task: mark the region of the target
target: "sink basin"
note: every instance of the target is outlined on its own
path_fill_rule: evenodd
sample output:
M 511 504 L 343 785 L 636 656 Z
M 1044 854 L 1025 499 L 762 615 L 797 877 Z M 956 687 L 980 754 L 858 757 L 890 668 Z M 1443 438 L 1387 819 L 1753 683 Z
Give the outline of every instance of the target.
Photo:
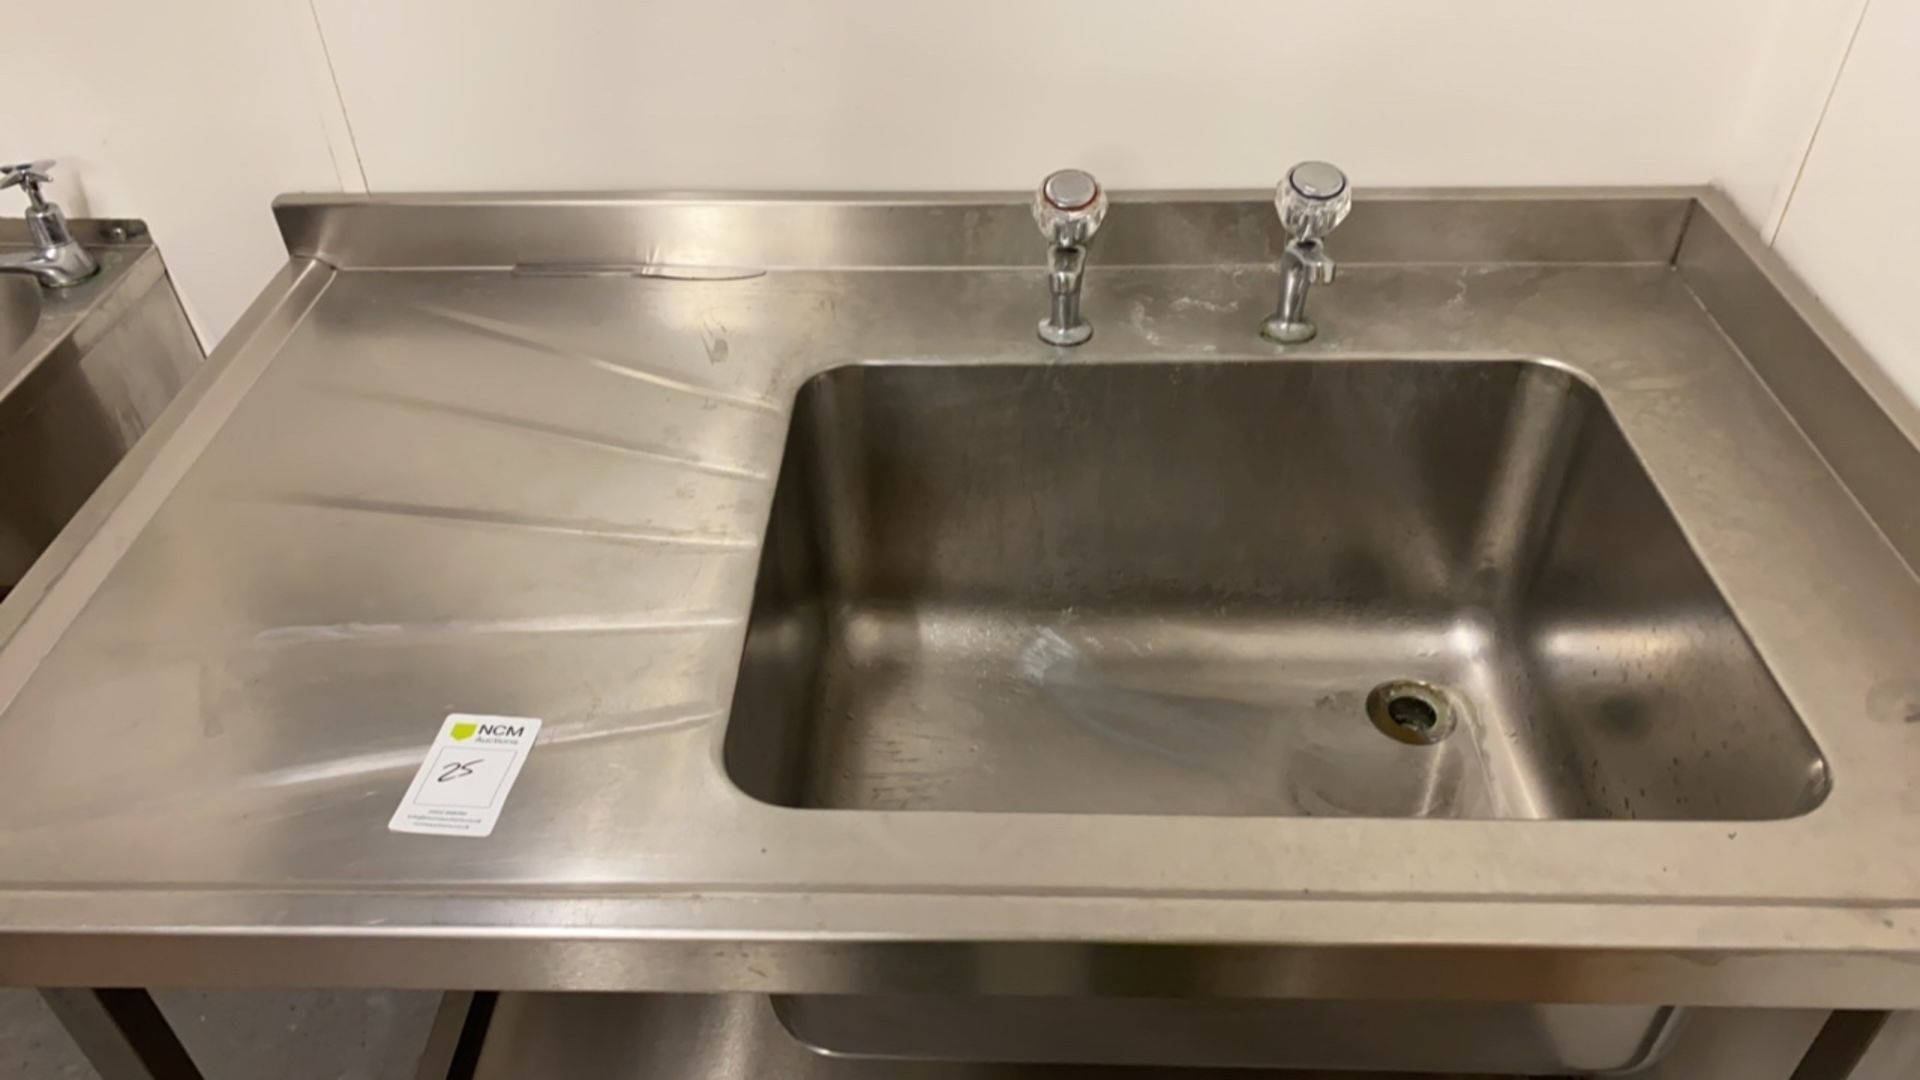
M 750 796 L 790 807 L 879 810 L 1491 818 L 1765 819 L 1800 815 L 1828 790 L 1825 764 L 1595 391 L 1564 368 L 1537 362 L 1299 361 L 1021 366 L 861 365 L 829 370 L 801 388 L 780 474 L 724 753 L 729 774 Z
M 0 274 L 0 357 L 10 353 L 22 345 L 32 333 L 37 322 L 41 305 L 40 287 L 30 278 L 12 274 Z

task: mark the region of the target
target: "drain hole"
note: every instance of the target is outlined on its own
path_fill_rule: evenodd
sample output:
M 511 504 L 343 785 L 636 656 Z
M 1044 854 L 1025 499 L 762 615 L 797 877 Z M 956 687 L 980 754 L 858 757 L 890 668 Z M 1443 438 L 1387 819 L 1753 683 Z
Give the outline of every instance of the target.
M 1455 726 L 1455 711 L 1449 694 L 1435 686 L 1415 680 L 1398 680 L 1380 684 L 1369 693 L 1366 703 L 1367 712 L 1377 728 L 1398 741 L 1417 745 L 1432 744 L 1446 737 Z
M 1393 723 L 1422 735 L 1430 733 L 1438 722 L 1438 712 L 1425 700 L 1409 696 L 1397 696 L 1388 700 L 1386 708 L 1389 718 Z

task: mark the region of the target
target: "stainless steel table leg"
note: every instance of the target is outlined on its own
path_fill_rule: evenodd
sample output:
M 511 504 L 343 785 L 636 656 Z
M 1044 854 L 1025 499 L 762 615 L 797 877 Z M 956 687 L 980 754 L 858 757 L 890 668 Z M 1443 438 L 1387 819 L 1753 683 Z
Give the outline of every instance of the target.
M 144 989 L 42 989 L 41 997 L 103 1080 L 200 1080 L 202 1076 L 149 994 Z
M 449 991 L 445 993 L 429 1034 L 416 1074 L 417 1080 L 470 1080 L 474 1073 L 498 995 L 490 992 Z
M 1890 1013 L 1876 1010 L 1835 1010 L 1792 1076 L 1792 1080 L 1847 1080 L 1855 1074 L 1855 1070 L 1887 1022 Z

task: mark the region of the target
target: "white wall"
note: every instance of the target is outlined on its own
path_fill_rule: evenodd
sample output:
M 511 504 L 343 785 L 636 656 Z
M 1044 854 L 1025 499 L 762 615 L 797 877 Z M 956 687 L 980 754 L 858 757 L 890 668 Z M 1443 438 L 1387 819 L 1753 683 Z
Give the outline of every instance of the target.
M 1367 184 L 1522 184 L 1703 182 L 1713 175 L 1723 131 L 1735 114 L 1768 20 L 1750 17 L 1756 0 L 1348 0 L 1319 4 L 1272 0 L 990 0 L 928 4 L 890 0 L 719 0 L 637 3 L 609 0 L 315 0 L 369 185 L 375 189 L 618 187 L 1019 189 L 1063 163 L 1081 163 L 1115 187 L 1268 185 L 1300 157 L 1329 156 Z
M 78 187 L 81 197 L 69 210 L 148 219 L 202 340 L 213 340 L 225 331 L 286 257 L 268 212 L 271 195 L 288 190 L 338 190 L 340 186 L 304 49 L 315 33 L 304 0 L 88 0 L 84 3 L 20 6 L 0 35 L 0 67 L 8 88 L 0 113 L 0 156 L 10 160 L 57 157 L 62 188 Z M 26 205 L 17 192 L 0 193 L 0 212 L 12 216 Z M 304 28 L 293 16 L 308 14 Z
M 1868 0 L 1791 0 L 1775 5 L 1770 17 L 1759 5 L 1752 16 L 1763 29 L 1740 93 L 1740 102 L 1719 153 L 1714 179 L 1769 240 L 1777 229 Z
M 1899 276 L 1861 269 L 1912 227 L 1852 208 L 1849 197 L 1884 207 L 1913 184 L 1913 114 L 1889 103 L 1913 84 L 1896 60 L 1902 38 L 1912 51 L 1915 0 L 1227 0 L 985 0 L 940 4 L 873 0 L 92 0 L 52 8 L 42 32 L 0 36 L 0 67 L 39 91 L 7 108 L 0 157 L 59 156 L 78 174 L 93 213 L 148 218 L 204 339 L 217 341 L 283 258 L 267 204 L 280 191 L 469 189 L 1020 188 L 1062 163 L 1084 164 L 1114 187 L 1263 186 L 1299 157 L 1329 156 L 1365 184 L 1721 184 L 1866 340 L 1897 368 L 1912 351 L 1916 305 L 1886 298 Z M 1877 133 L 1905 131 L 1905 159 Z M 1850 44 L 1855 61 L 1833 91 Z M 1853 174 L 1894 171 L 1875 184 Z
M 1871 0 L 1778 230 L 1775 246 L 1912 400 L 1920 404 L 1920 217 L 1914 206 L 1920 195 L 1920 0 Z

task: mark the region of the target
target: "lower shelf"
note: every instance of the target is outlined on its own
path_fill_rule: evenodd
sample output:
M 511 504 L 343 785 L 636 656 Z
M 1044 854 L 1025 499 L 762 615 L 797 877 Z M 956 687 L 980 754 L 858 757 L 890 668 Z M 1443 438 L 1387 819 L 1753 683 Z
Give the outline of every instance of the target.
M 1117 1064 L 1115 1055 L 1138 1054 L 1145 1043 L 1125 1026 L 1112 1027 L 1105 1064 L 985 1063 L 979 1060 L 911 1060 L 887 1049 L 960 1053 L 958 1037 L 970 1038 L 985 1054 L 1031 1054 L 1038 1029 L 1030 1023 L 1013 1031 L 998 1030 L 980 1014 L 960 1018 L 944 1044 L 924 1027 L 932 1014 L 924 1007 L 917 1016 L 867 1014 L 868 1027 L 853 1022 L 864 999 L 793 999 L 780 1003 L 761 995 L 504 994 L 496 1002 L 475 1076 L 477 1080 L 516 1080 L 530 1076 L 564 1076 L 577 1080 L 978 1080 L 1092 1080 L 1097 1077 L 1154 1080 L 1299 1080 L 1323 1075 L 1346 1080 L 1414 1075 L 1390 1072 L 1317 1073 L 1246 1067 L 1178 1067 L 1162 1063 Z M 1341 1064 L 1349 1068 L 1396 1056 L 1392 1008 L 1382 1006 L 1375 1039 L 1350 1043 L 1355 1058 Z M 864 1053 L 853 1057 L 804 1043 L 782 1020 L 781 1013 L 817 1043 L 860 1042 Z M 1092 1046 L 1097 1030 L 1061 1028 L 1062 1046 Z M 1452 1031 L 1455 1047 L 1470 1049 L 1487 1035 L 1466 1025 Z M 1559 1071 L 1530 1066 L 1498 1069 L 1500 1073 Z M 1073 1022 L 1041 1011 L 1042 1023 Z M 1099 1016 L 1082 1012 L 1077 1020 L 1086 1024 Z M 893 1039 L 880 1037 L 891 1026 Z

